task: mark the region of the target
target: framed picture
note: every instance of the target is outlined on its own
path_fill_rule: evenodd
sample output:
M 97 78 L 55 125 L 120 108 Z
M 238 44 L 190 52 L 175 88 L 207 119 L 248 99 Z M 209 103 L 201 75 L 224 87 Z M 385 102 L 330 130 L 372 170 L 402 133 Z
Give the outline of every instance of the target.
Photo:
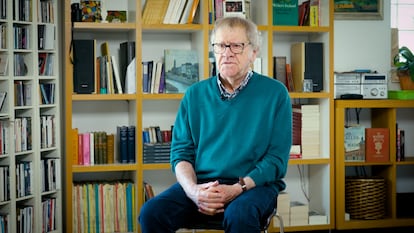
M 223 15 L 224 17 L 231 16 L 235 16 L 249 19 L 250 17 L 250 0 L 226 0 L 224 1 L 223 2 Z
M 350 0 L 346 1 L 342 0 L 334 0 L 334 16 L 335 20 L 383 20 L 383 0 Z

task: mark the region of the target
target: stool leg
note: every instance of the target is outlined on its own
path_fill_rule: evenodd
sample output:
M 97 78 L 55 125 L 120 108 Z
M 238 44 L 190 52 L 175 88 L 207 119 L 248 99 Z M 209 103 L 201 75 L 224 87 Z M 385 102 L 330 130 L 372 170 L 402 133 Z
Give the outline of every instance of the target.
M 284 233 L 284 226 L 282 217 L 277 213 L 276 213 L 275 217 L 278 219 L 279 223 L 279 231 L 280 233 Z

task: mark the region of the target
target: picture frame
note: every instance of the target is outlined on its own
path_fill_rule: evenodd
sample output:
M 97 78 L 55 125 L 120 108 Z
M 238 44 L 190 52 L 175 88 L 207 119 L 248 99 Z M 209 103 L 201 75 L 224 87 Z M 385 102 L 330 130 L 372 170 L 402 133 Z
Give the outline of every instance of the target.
M 340 0 L 334 0 L 334 19 L 337 20 L 383 20 L 383 0 L 367 0 L 369 1 L 351 0 L 346 1 Z
M 250 0 L 225 0 L 227 1 L 223 1 L 223 17 L 233 16 L 245 18 L 250 19 Z

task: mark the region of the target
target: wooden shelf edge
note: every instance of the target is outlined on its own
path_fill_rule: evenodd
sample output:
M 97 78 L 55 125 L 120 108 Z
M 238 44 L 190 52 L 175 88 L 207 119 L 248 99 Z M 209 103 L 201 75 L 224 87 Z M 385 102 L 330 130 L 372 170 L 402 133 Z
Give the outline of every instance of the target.
M 93 165 L 89 166 L 73 165 L 72 168 L 72 172 L 75 173 L 94 172 L 99 172 L 118 171 L 136 171 L 137 169 L 137 165 L 135 164 L 107 164 L 103 165 Z

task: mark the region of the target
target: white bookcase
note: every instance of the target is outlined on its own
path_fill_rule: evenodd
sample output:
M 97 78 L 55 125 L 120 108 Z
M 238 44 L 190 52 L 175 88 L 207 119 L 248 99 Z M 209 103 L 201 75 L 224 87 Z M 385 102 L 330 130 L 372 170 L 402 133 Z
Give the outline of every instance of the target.
M 60 92 L 59 45 L 59 13 L 60 1 L 55 0 L 43 1 L 38 0 L 20 1 L 12 1 L 2 0 L 0 21 L 2 45 L 0 49 L 1 63 L 7 64 L 7 70 L 0 78 L 0 92 L 7 92 L 6 99 L 0 111 L 0 120 L 2 148 L 0 155 L 0 192 L 0 214 L 2 218 L 7 216 L 9 232 L 62 232 L 62 204 L 61 161 L 62 155 L 60 129 Z M 45 39 L 46 47 L 39 47 L 40 41 Z M 45 219 L 46 211 L 49 215 L 50 219 Z M 25 227 L 22 221 L 27 221 Z

